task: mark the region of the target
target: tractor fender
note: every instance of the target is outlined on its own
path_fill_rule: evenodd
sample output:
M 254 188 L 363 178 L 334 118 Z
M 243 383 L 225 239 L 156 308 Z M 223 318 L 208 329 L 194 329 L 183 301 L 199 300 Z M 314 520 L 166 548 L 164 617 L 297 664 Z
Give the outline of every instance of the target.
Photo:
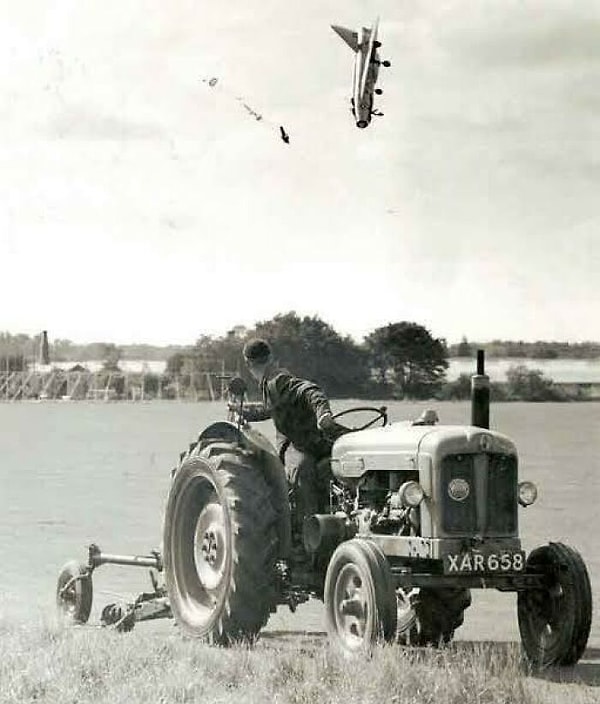
M 283 559 L 288 558 L 291 548 L 291 523 L 288 484 L 284 466 L 272 444 L 263 434 L 247 425 L 239 427 L 234 423 L 227 421 L 217 421 L 204 429 L 198 438 L 200 446 L 215 442 L 223 442 L 235 444 L 255 456 L 257 463 L 273 493 L 273 502 L 278 513 L 279 534 L 280 538 L 279 557 Z

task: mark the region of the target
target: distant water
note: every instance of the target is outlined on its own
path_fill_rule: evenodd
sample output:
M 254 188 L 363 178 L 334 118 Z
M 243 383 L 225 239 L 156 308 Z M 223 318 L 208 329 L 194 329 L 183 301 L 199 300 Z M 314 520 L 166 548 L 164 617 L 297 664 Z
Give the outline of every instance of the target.
M 206 424 L 224 417 L 224 403 L 185 403 L 158 401 L 148 403 L 26 402 L 0 404 L 0 562 L 2 569 L 0 616 L 6 611 L 28 617 L 41 613 L 52 613 L 57 572 L 67 559 L 86 560 L 86 545 L 96 541 L 107 553 L 143 554 L 160 545 L 163 509 L 170 481 L 169 473 L 179 454 Z M 600 529 L 600 403 L 572 404 L 497 404 L 491 408 L 491 426 L 512 437 L 521 451 L 521 476 L 539 483 L 539 503 L 520 512 L 523 539 L 526 549 L 555 538 L 569 543 L 581 550 L 591 570 L 596 602 L 600 599 L 600 554 L 597 541 Z M 130 596 L 151 586 L 146 569 L 103 565 L 94 575 L 95 609 L 114 599 L 113 592 Z M 482 610 L 473 609 L 468 618 L 465 634 L 513 638 L 516 626 L 512 597 L 492 592 L 476 596 L 485 606 L 485 613 L 494 613 L 495 632 L 482 632 Z M 424 403 L 389 403 L 392 422 L 416 417 L 425 407 L 435 406 L 443 423 L 462 423 L 469 420 L 469 404 L 464 402 Z M 322 624 L 318 606 L 311 610 L 301 608 L 296 616 L 279 614 L 272 624 L 302 629 L 307 614 L 313 614 L 314 624 Z M 274 435 L 269 421 L 258 425 L 268 436 Z M 600 647 L 600 624 L 594 624 L 594 637 Z M 333 403 L 335 410 L 353 404 Z
M 595 383 L 600 384 L 600 358 L 587 360 L 583 359 L 553 359 L 509 358 L 490 358 L 485 360 L 485 373 L 489 376 L 491 381 L 498 382 L 506 381 L 506 373 L 512 366 L 523 365 L 531 369 L 538 369 L 547 377 L 558 383 Z M 449 381 L 455 380 L 462 374 L 473 375 L 476 371 L 476 360 L 469 358 L 452 358 L 446 376 Z
M 524 365 L 530 368 L 540 369 L 544 374 L 558 383 L 600 383 L 600 358 L 587 360 L 583 359 L 553 359 L 511 358 L 487 358 L 486 363 L 486 372 L 490 377 L 492 381 L 505 381 L 506 373 L 511 366 Z M 167 361 L 153 360 L 148 361 L 138 360 L 122 360 L 118 363 L 123 372 L 143 372 L 161 374 L 165 371 Z M 461 374 L 474 374 L 476 369 L 476 362 L 474 358 L 450 358 L 447 376 L 448 380 L 454 380 Z M 69 362 L 55 363 L 49 367 L 37 366 L 37 371 L 49 371 L 53 367 L 65 369 L 70 369 L 75 362 Z M 103 361 L 87 361 L 82 364 L 92 372 L 100 371 L 103 365 Z

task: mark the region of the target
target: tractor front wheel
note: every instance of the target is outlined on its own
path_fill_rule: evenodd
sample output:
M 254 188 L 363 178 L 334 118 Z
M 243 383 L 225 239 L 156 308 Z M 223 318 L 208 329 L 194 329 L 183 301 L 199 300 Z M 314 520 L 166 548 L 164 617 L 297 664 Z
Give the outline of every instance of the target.
M 532 665 L 537 668 L 575 664 L 584 652 L 590 632 L 592 613 L 592 596 L 589 576 L 583 559 L 577 551 L 563 543 L 551 543 L 533 550 L 527 558 L 526 571 L 545 576 L 546 585 L 542 588 L 520 591 L 517 598 L 518 621 L 522 644 L 527 658 Z
M 324 593 L 327 629 L 333 646 L 345 654 L 350 655 L 369 652 L 377 642 L 393 641 L 396 629 L 396 597 L 390 569 L 385 556 L 375 544 L 363 539 L 353 539 L 340 544 L 332 555 L 326 574 Z

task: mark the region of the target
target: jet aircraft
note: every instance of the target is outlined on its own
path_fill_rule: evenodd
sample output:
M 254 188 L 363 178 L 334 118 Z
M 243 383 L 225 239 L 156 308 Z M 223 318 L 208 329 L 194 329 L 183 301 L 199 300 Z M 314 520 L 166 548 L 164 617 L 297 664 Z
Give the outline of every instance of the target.
M 355 119 L 357 127 L 364 128 L 368 126 L 373 115 L 382 116 L 382 113 L 374 109 L 373 103 L 374 101 L 373 94 L 381 95 L 383 91 L 376 86 L 380 66 L 388 67 L 392 64 L 388 61 L 380 61 L 378 50 L 381 45 L 377 38 L 379 20 L 377 19 L 371 28 L 362 27 L 360 37 L 356 31 L 337 25 L 331 25 L 332 29 L 346 42 L 355 53 L 352 87 L 351 109 Z

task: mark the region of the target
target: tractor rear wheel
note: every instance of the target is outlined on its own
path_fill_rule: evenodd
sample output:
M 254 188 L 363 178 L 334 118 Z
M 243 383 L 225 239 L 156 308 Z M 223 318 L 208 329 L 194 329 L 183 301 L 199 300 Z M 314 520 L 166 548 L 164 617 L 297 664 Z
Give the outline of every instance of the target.
M 174 618 L 187 634 L 205 639 L 211 643 L 227 645 L 240 640 L 253 641 L 267 621 L 273 605 L 273 572 L 277 551 L 277 515 L 271 502 L 271 492 L 254 458 L 234 446 L 214 452 L 208 446 L 201 454 L 184 459 L 174 475 L 166 506 L 163 539 L 165 582 Z
M 408 626 L 405 630 L 398 634 L 398 641 L 404 645 L 425 646 L 432 646 L 436 647 L 447 644 L 452 640 L 455 630 L 463 624 L 464 618 L 464 611 L 471 605 L 471 597 L 470 590 L 462 588 L 421 588 L 416 595 L 410 597 L 410 606 L 415 615 L 412 619 L 404 618 Z M 409 603 L 407 599 L 405 605 Z
M 396 624 L 396 597 L 390 569 L 385 556 L 375 544 L 363 539 L 352 539 L 339 545 L 332 556 L 326 574 L 324 593 L 327 629 L 333 645 L 346 655 L 362 654 L 370 651 L 377 642 L 391 641 L 395 638 Z
M 590 632 L 592 613 L 592 596 L 589 576 L 584 562 L 579 552 L 562 543 L 551 543 L 533 550 L 527 558 L 526 571 L 545 575 L 547 584 L 544 588 L 522 591 L 518 593 L 517 605 L 518 621 L 522 644 L 527 658 L 534 667 L 543 668 L 555 665 L 574 665 L 584 653 Z

